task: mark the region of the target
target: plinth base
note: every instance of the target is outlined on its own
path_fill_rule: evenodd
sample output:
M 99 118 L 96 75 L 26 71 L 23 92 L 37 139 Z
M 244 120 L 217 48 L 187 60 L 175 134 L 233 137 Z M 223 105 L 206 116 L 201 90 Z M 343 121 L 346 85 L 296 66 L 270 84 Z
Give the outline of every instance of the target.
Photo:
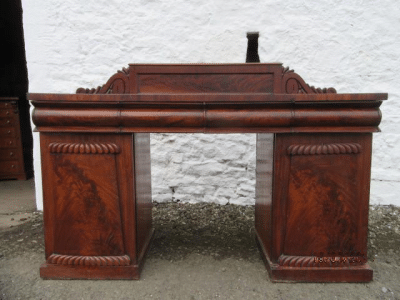
M 85 279 L 102 280 L 106 279 L 108 280 L 115 279 L 113 280 L 125 279 L 136 280 L 140 279 L 140 275 L 143 268 L 146 256 L 154 236 L 154 230 L 153 228 L 144 246 L 142 253 L 138 259 L 138 264 L 122 266 L 103 266 L 71 264 L 55 264 L 46 262 L 40 266 L 40 276 L 44 279 Z
M 372 281 L 373 277 L 373 271 L 368 264 L 358 265 L 360 266 L 340 267 L 296 267 L 282 266 L 271 261 L 268 254 L 263 246 L 262 242 L 258 234 L 256 232 L 256 239 L 263 259 L 272 282 L 348 282 L 346 283 L 354 282 L 363 283 Z
M 90 267 L 83 266 L 59 265 L 44 263 L 40 269 L 40 276 L 44 279 L 93 279 L 97 280 L 102 279 L 134 279 L 138 280 L 140 277 L 140 265 L 120 266 L 88 266 Z

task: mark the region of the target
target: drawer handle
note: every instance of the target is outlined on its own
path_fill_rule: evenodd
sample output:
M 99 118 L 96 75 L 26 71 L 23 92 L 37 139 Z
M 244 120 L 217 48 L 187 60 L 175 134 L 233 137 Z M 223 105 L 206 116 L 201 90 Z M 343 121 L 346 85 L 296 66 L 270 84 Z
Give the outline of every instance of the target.
M 8 121 L 5 123 L 9 124 L 10 122 L 10 120 L 6 120 Z
M 13 141 L 9 141 L 9 145 L 12 145 L 13 143 Z
M 11 168 L 15 168 L 15 165 L 11 165 Z
M 10 156 L 13 156 L 15 154 L 12 152 L 10 152 Z
M 10 134 L 11 132 L 11 130 L 9 130 L 8 129 L 7 134 Z

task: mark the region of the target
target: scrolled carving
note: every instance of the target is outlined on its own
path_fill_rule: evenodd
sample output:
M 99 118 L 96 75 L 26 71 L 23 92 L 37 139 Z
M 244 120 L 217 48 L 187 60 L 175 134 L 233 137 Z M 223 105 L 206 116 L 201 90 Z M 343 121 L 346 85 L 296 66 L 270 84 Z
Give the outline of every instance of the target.
M 78 88 L 75 93 L 92 94 L 120 94 L 129 93 L 129 68 L 124 68 L 121 70 L 117 71 L 117 73 L 112 76 L 103 86 L 99 86 L 96 88 L 88 89 L 90 88 Z
M 362 256 L 334 256 L 330 257 L 326 256 L 321 257 L 315 256 L 295 256 L 281 255 L 278 259 L 278 266 L 303 268 L 312 267 L 346 267 L 358 265 L 362 265 L 366 263 L 366 258 Z
M 49 143 L 49 149 L 50 153 L 59 153 L 80 154 L 116 154 L 120 153 L 120 147 L 113 143 Z
M 361 144 L 355 143 L 334 143 L 330 144 L 310 145 L 290 145 L 287 149 L 287 155 L 321 155 L 342 154 L 356 154 L 361 152 L 362 148 Z
M 125 266 L 130 265 L 131 261 L 129 255 L 117 256 L 74 256 L 66 255 L 52 254 L 47 258 L 47 263 L 51 264 L 64 265 L 72 265 L 95 266 Z
M 316 88 L 313 86 L 309 86 L 301 77 L 288 67 L 282 67 L 282 89 L 283 93 L 290 94 L 317 94 L 332 93 L 336 93 L 336 91 L 333 87 L 327 88 Z

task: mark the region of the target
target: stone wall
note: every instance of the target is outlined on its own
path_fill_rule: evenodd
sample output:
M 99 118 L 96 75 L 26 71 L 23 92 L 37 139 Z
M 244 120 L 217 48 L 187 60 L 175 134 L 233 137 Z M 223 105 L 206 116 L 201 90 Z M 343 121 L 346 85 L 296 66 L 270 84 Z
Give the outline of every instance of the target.
M 320 87 L 334 86 L 340 93 L 388 92 L 390 99 L 382 105 L 383 119 L 381 126 L 382 132 L 374 136 L 371 200 L 373 204 L 400 204 L 400 140 L 400 82 L 397 76 L 400 70 L 399 52 L 400 44 L 400 7 L 397 0 L 369 1 L 312 1 L 308 0 L 268 1 L 199 1 L 179 1 L 55 0 L 38 1 L 22 0 L 30 92 L 73 93 L 77 87 L 96 87 L 106 82 L 109 77 L 129 63 L 181 63 L 244 62 L 246 54 L 246 31 L 260 31 L 259 54 L 262 62 L 280 62 L 292 68 L 310 84 Z M 246 204 L 254 203 L 255 165 L 255 135 L 152 134 L 152 148 L 153 198 L 157 201 L 207 201 Z M 42 209 L 42 199 L 38 134 L 35 132 L 35 147 L 34 151 L 38 208 Z

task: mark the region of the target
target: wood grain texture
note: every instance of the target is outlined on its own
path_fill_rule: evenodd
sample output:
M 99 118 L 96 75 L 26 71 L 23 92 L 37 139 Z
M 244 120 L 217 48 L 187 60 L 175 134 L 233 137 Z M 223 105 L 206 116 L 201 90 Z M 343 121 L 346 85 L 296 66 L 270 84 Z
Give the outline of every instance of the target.
M 148 248 L 148 244 L 153 235 L 152 216 L 151 177 L 150 139 L 150 134 L 146 133 L 138 133 L 134 135 L 134 149 L 135 171 L 136 193 L 136 219 L 137 225 L 136 229 L 137 239 L 138 257 L 143 257 Z
M 61 254 L 92 256 L 123 255 L 124 251 L 120 213 L 115 156 L 113 154 L 92 156 L 71 154 L 52 154 L 53 175 L 53 181 L 55 208 L 54 217 L 57 221 L 55 227 L 55 247 L 54 252 Z
M 217 74 L 186 74 L 182 75 L 178 74 L 175 75 L 165 74 L 160 75 L 156 74 L 144 74 L 138 76 L 139 84 L 139 93 L 168 93 L 172 94 L 189 93 L 235 93 L 273 93 L 273 74 L 235 74 L 231 75 Z
M 261 237 L 262 235 L 265 249 L 270 252 L 272 245 L 272 232 L 271 228 L 272 224 L 272 195 L 273 165 L 273 158 L 274 134 L 257 134 L 256 151 L 256 186 L 255 197 L 256 195 L 255 204 L 255 229 Z
M 136 220 L 136 196 L 137 182 L 134 170 L 134 139 L 132 134 L 107 135 L 101 134 L 85 134 L 77 135 L 41 133 L 43 184 L 49 188 L 44 189 L 45 205 L 44 215 L 46 231 L 45 240 L 47 262 L 41 268 L 41 277 L 46 278 L 116 279 L 138 279 L 153 232 L 152 227 L 147 230 L 146 240 L 137 245 L 137 227 L 141 225 L 142 217 Z M 73 265 L 76 271 L 70 270 Z M 151 198 L 147 195 L 146 201 Z
M 367 247 L 367 227 L 370 175 L 371 143 L 371 134 L 347 134 L 337 135 L 323 133 L 314 135 L 300 134 L 276 134 L 274 157 L 274 180 L 272 204 L 272 223 L 265 235 L 258 231 L 258 237 L 261 249 L 266 256 L 265 260 L 273 280 L 318 281 L 335 282 L 344 280 L 350 274 L 357 274 L 355 281 L 368 281 L 372 279 L 372 270 L 366 265 Z M 315 278 L 324 270 L 323 280 Z M 331 257 L 336 257 L 338 262 L 332 264 Z M 339 267 L 341 272 L 330 271 Z
M 357 173 L 357 157 L 351 155 L 342 155 L 292 156 L 289 177 L 286 231 L 284 245 L 284 253 L 290 255 L 308 255 L 312 253 L 339 251 L 348 252 L 362 250 L 357 248 L 357 227 L 358 211 L 357 186 L 359 177 Z
M 46 279 L 74 279 L 105 280 L 125 279 L 134 280 L 138 280 L 140 276 L 141 265 L 137 265 L 133 264 L 125 266 L 111 266 L 107 265 L 105 266 L 87 265 L 83 266 L 79 265 L 64 265 L 44 263 L 40 268 L 40 274 L 41 278 Z
M 372 280 L 373 276 L 373 272 L 368 264 L 356 265 L 351 265 L 351 267 L 342 267 L 320 266 L 316 267 L 294 266 L 282 266 L 275 262 L 271 261 L 270 257 L 264 247 L 262 242 L 263 238 L 256 233 L 256 240 L 258 245 L 272 282 L 312 282 L 316 283 L 321 282 L 345 282 L 349 283 L 354 282 L 368 282 Z
M 106 84 L 97 88 L 79 88 L 76 94 L 28 94 L 35 108 L 32 118 L 41 135 L 46 263 L 40 269 L 42 278 L 123 279 L 138 279 L 153 235 L 151 212 L 151 185 L 149 132 L 257 133 L 256 205 L 255 222 L 257 240 L 271 277 L 273 281 L 338 282 L 366 282 L 372 280 L 372 271 L 366 262 L 370 171 L 372 139 L 371 132 L 377 132 L 382 117 L 379 107 L 388 94 L 337 94 L 335 88 L 317 88 L 309 85 L 297 74 L 279 64 L 185 64 L 181 65 L 145 64 L 132 64 L 110 77 Z M 6 142 L 12 142 L 13 132 L 9 130 L 8 107 L 0 115 L 2 132 L 8 133 Z M 9 163 L 5 158 L 0 163 Z
M 379 107 L 382 101 L 387 99 L 388 93 L 361 93 L 357 94 L 353 93 L 339 94 L 309 94 L 253 93 L 216 93 L 206 94 L 197 93 L 175 94 L 162 94 L 158 93 L 134 94 L 60 94 L 28 93 L 29 99 L 33 101 L 36 107 L 46 107 L 47 104 L 52 104 L 52 107 L 67 107 L 71 104 L 74 106 L 78 105 L 81 107 L 94 107 L 115 106 L 121 104 L 128 105 L 149 104 L 153 103 L 160 105 L 172 103 L 187 104 L 216 103 L 234 103 L 238 104 L 253 103 L 287 103 L 311 107 L 334 103 L 346 107 L 347 104 L 361 104 L 357 107 Z
M 377 131 L 381 118 L 379 108 L 370 108 L 371 103 L 365 102 L 366 108 L 359 107 L 361 103 L 352 104 L 357 107 L 332 108 L 337 104 L 324 103 L 313 109 L 289 103 L 282 103 L 278 105 L 274 103 L 250 103 L 244 102 L 240 104 L 235 103 L 229 104 L 195 103 L 191 105 L 168 103 L 161 105 L 138 105 L 134 106 L 116 103 L 111 107 L 107 107 L 103 109 L 83 107 L 72 102 L 68 108 L 63 105 L 59 107 L 50 103 L 46 105 L 42 103 L 34 111 L 33 120 L 38 129 L 42 132 L 48 131 L 65 132 L 107 132 L 111 131 L 118 132 L 185 132 L 205 132 L 209 130 L 225 132 L 231 130 L 237 132 L 241 130 L 245 132 L 263 132 L 267 127 L 267 132 L 291 132 L 295 130 L 335 132 L 346 132 L 351 131 L 366 132 Z

